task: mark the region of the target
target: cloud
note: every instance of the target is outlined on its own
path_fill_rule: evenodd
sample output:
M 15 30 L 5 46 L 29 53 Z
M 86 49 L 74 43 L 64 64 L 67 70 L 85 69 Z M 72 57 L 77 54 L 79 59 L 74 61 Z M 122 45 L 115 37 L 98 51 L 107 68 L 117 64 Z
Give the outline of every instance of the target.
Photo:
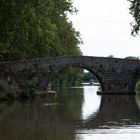
M 83 47 L 81 48 L 83 52 L 84 55 L 106 56 L 112 54 L 117 57 L 136 56 L 140 56 L 139 51 L 140 53 L 140 48 L 139 46 L 140 42 L 140 38 L 135 38 L 130 35 L 131 30 L 130 23 L 132 20 L 131 16 L 129 13 L 128 6 L 129 8 L 129 2 L 124 0 L 74 0 L 74 4 L 77 8 L 79 10 L 78 14 L 74 16 L 70 16 L 70 18 L 73 22 L 74 26 L 82 35 L 82 36 L 84 43 Z

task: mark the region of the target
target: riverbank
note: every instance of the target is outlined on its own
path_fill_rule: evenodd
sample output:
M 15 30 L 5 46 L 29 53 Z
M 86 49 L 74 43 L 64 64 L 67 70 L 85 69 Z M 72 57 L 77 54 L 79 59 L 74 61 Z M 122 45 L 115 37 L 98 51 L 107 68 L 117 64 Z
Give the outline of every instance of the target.
M 6 80 L 0 80 L 0 101 L 15 100 L 31 100 L 35 98 L 36 97 L 46 97 L 44 96 L 51 97 L 55 97 L 57 93 L 55 93 L 57 92 L 52 90 L 44 91 L 38 91 L 36 88 L 35 82 L 31 80 L 26 83 L 23 87 L 19 87 L 16 83 Z

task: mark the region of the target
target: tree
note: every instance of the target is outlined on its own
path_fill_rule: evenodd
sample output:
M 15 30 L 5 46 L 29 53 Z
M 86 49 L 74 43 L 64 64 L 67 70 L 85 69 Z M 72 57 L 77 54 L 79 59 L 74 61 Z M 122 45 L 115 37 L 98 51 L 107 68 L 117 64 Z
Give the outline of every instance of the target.
M 70 55 L 81 55 L 81 52 L 78 46 L 81 42 L 80 33 L 74 30 L 72 23 L 68 19 L 67 14 L 70 13 L 76 12 L 75 8 L 72 5 L 72 0 L 21 0 L 23 1 L 13 0 L 8 1 L 6 0 L 0 0 L 0 54 L 0 58 L 3 58 L 5 60 L 14 60 L 45 57 L 55 56 Z
M 68 18 L 68 13 L 72 14 L 76 12 L 76 8 L 72 6 L 73 2 L 72 0 L 9 0 L 11 1 L 4 0 L 0 0 L 0 61 L 14 60 L 25 59 L 35 58 L 50 57 L 56 56 L 73 55 L 83 55 L 78 45 L 82 43 L 80 36 L 80 33 L 75 30 L 71 22 Z M 57 81 L 61 81 L 66 79 L 70 79 L 70 75 L 72 75 L 71 81 L 72 85 L 76 80 L 75 75 L 81 75 L 82 71 L 69 70 Z
M 130 1 L 131 5 L 129 9 L 132 16 L 133 16 L 134 20 L 131 24 L 132 28 L 131 34 L 134 36 L 139 35 L 140 29 L 140 0 L 127 0 Z
M 81 85 L 81 84 L 83 80 L 84 74 L 83 69 L 78 68 L 74 68 L 70 67 L 71 68 L 66 69 L 57 75 L 56 79 L 53 81 L 51 81 L 51 84 L 54 86 L 62 87 L 77 86 Z
M 114 55 L 110 55 L 107 57 L 111 58 L 114 58 Z
M 139 60 L 139 57 L 129 56 L 124 58 L 126 59 L 135 60 Z
M 85 74 L 84 72 L 83 81 L 86 82 L 90 82 L 92 79 L 94 82 L 98 82 L 98 80 L 95 75 L 94 75 L 90 72 L 86 72 Z

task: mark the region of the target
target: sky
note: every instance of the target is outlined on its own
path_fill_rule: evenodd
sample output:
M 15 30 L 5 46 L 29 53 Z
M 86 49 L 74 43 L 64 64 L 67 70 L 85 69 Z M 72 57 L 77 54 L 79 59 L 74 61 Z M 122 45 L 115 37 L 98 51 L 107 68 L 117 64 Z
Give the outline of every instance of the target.
M 80 32 L 82 40 L 83 40 L 84 44 L 80 46 L 81 49 L 84 55 L 89 56 L 105 56 L 113 55 L 114 57 L 123 58 L 129 56 L 133 56 L 140 57 L 140 37 L 133 37 L 131 34 L 131 28 L 130 24 L 133 20 L 132 16 L 129 13 L 129 8 L 128 10 L 130 3 L 126 0 L 72 0 L 74 1 L 73 5 L 78 9 L 78 13 L 70 16 L 70 19 L 73 23 L 74 28 L 78 31 Z

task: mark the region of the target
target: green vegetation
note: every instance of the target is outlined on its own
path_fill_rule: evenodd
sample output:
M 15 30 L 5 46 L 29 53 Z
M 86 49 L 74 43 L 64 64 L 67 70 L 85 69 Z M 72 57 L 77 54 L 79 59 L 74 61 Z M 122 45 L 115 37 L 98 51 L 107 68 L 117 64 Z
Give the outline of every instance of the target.
M 0 14 L 1 12 L 0 19 L 0 57 L 1 61 L 10 60 L 14 60 L 45 57 L 53 56 L 72 55 L 81 55 L 81 52 L 78 46 L 82 42 L 79 35 L 79 32 L 75 31 L 72 24 L 69 20 L 67 14 L 71 12 L 71 14 L 76 12 L 75 8 L 72 5 L 72 0 L 35 0 L 37 1 L 31 0 L 26 0 L 18 1 L 12 0 L 8 1 L 4 0 L 0 0 Z
M 6 80 L 0 80 L 0 99 L 4 100 L 11 99 L 15 98 L 16 96 L 16 90 L 15 86 L 10 83 Z
M 136 84 L 135 88 L 136 96 L 135 95 L 136 102 L 139 108 L 140 108 L 140 78 Z
M 136 84 L 136 88 L 135 86 L 136 93 L 140 94 L 140 78 Z
M 133 16 L 134 20 L 131 24 L 132 28 L 131 34 L 134 36 L 139 35 L 140 27 L 140 1 L 138 0 L 127 0 L 131 2 L 131 5 L 129 9 L 132 16 Z M 136 89 L 135 87 L 136 93 L 140 93 L 140 80 L 139 80 L 136 85 Z M 132 59 L 139 60 L 139 57 L 126 57 L 126 59 Z
M 88 72 L 84 72 L 84 70 L 79 68 L 70 68 L 62 72 L 62 75 L 61 73 L 55 78 L 57 79 L 51 82 L 52 86 L 61 87 L 77 86 L 80 86 L 82 82 L 99 82 L 95 75 L 91 74 L 93 73 Z
M 8 61 L 25 59 L 38 58 L 58 56 L 71 55 L 83 55 L 79 47 L 82 42 L 80 35 L 74 28 L 71 21 L 68 18 L 68 14 L 73 14 L 77 12 L 76 8 L 72 6 L 73 2 L 72 0 L 26 0 L 18 1 L 12 0 L 8 1 L 4 0 L 0 0 L 0 57 L 0 61 Z M 66 77 L 57 79 L 57 85 L 61 85 L 61 83 L 66 84 L 63 79 L 68 80 L 70 79 L 70 84 L 72 85 L 78 81 L 75 77 L 78 77 L 75 75 L 81 75 L 83 72 L 75 70 L 65 72 L 62 77 Z M 31 82 L 27 81 L 27 84 L 22 88 L 27 97 L 33 97 L 34 95 L 35 85 Z M 9 95 L 9 92 L 12 92 L 11 88 L 6 81 L 7 77 L 6 76 L 5 81 L 2 81 L 1 89 L 2 93 Z
M 85 82 L 89 82 L 93 80 L 94 82 L 98 82 L 98 80 L 92 73 L 88 72 L 87 72 L 85 73 L 84 74 L 83 81 Z
M 130 9 L 130 12 L 134 19 L 134 20 L 131 24 L 132 28 L 132 32 L 131 32 L 133 36 L 139 35 L 140 27 L 140 0 L 127 0 L 130 1 L 131 5 L 129 9 Z
M 63 108 L 60 106 L 56 106 L 59 108 L 61 107 L 62 108 L 57 110 L 60 112 L 58 112 L 60 116 L 61 116 L 65 119 L 74 120 L 79 120 L 77 119 L 81 118 L 81 114 L 82 112 L 81 107 L 83 103 L 84 98 L 83 91 L 84 93 L 83 88 L 60 88 L 59 87 L 58 92 L 63 95 L 65 94 L 67 93 L 70 96 L 64 95 L 66 96 L 63 96 L 63 98 L 60 96 L 59 95 L 58 101 L 59 103 L 63 103 L 64 108 Z
M 84 73 L 82 69 L 78 68 L 69 68 L 65 70 L 64 70 L 61 75 L 61 72 L 56 78 L 56 80 L 52 81 L 52 86 L 62 87 L 77 86 L 81 85 L 82 80 L 83 82 Z
M 4 100 L 19 99 L 33 99 L 35 97 L 36 93 L 36 87 L 35 82 L 34 80 L 30 80 L 26 82 L 26 84 L 22 87 L 18 88 L 20 87 L 16 87 L 18 86 L 14 84 L 16 83 L 13 83 L 7 80 L 2 80 L 1 78 L 0 83 L 0 100 Z
M 139 60 L 139 57 L 129 56 L 124 58 L 126 59 L 135 60 Z
M 36 93 L 36 82 L 33 80 L 28 80 L 24 86 L 21 93 L 20 93 L 19 97 L 21 98 L 21 97 L 25 99 L 33 99 L 35 97 Z

